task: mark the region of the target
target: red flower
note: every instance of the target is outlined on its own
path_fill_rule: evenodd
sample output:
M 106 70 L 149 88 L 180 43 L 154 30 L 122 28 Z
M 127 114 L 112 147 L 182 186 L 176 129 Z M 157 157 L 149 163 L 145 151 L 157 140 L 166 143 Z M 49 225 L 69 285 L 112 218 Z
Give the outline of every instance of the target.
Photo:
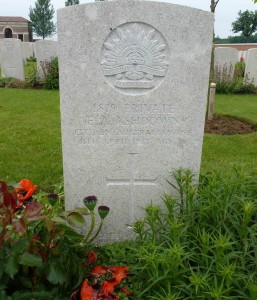
M 116 266 L 114 267 L 109 267 L 108 270 L 112 271 L 113 275 L 113 276 L 115 279 L 118 285 L 119 284 L 120 284 L 122 280 L 126 278 L 127 276 L 128 271 L 128 267 L 127 266 L 125 267 Z
M 87 279 L 83 281 L 80 293 L 81 300 L 96 300 L 97 298 L 97 291 L 94 290 L 92 286 L 89 285 L 88 280 L 89 279 Z
M 80 292 L 80 300 L 121 300 L 118 296 L 114 295 L 115 287 L 121 283 L 121 281 L 127 277 L 128 270 L 127 266 L 123 267 L 117 266 L 111 267 L 95 266 L 90 273 L 94 278 L 93 284 L 89 285 L 88 279 L 84 279 Z M 96 261 L 96 255 L 93 251 L 89 255 L 89 260 Z M 128 295 L 132 295 L 126 288 L 121 288 L 121 291 Z M 71 295 L 70 300 L 75 298 L 77 292 L 75 292 Z
M 91 264 L 97 260 L 97 256 L 95 252 L 91 251 L 89 254 L 88 260 L 87 264 L 90 265 Z
M 3 181 L 0 181 L 0 196 L 1 194 L 3 198 L 3 202 L 1 203 L 0 201 L 0 208 L 4 205 L 10 210 L 14 211 L 16 209 L 17 203 L 17 196 L 15 192 L 13 191 L 9 191 L 8 188 L 7 184 Z
M 114 278 L 113 280 L 108 281 L 104 281 L 102 284 L 103 294 L 106 298 L 109 294 L 113 294 L 115 287 L 117 284 L 116 280 Z
M 91 272 L 90 274 L 93 275 L 97 275 L 95 276 L 99 275 L 106 274 L 107 270 L 107 268 L 100 266 L 95 266 Z
M 20 184 L 21 188 L 16 188 L 15 190 L 17 194 L 19 200 L 22 201 L 29 199 L 34 193 L 37 188 L 37 186 L 35 185 L 30 181 L 26 179 L 23 179 L 19 182 L 19 186 Z

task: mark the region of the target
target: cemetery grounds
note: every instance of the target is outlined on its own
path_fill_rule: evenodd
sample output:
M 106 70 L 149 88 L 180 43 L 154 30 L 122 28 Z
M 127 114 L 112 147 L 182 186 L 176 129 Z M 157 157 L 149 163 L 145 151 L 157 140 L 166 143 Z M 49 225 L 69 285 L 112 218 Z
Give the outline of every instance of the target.
M 256 233 L 257 193 L 257 131 L 247 134 L 205 134 L 204 139 L 200 181 L 199 185 L 195 186 L 192 174 L 185 170 L 178 170 L 173 175 L 176 181 L 170 181 L 178 190 L 179 198 L 175 199 L 168 195 L 160 195 L 163 199 L 166 208 L 155 207 L 153 203 L 147 207 L 145 219 L 137 221 L 133 226 L 138 238 L 134 241 L 114 244 L 101 247 L 87 244 L 83 256 L 79 250 L 72 256 L 70 251 L 79 237 L 74 238 L 65 243 L 66 248 L 58 258 L 48 262 L 48 269 L 45 274 L 47 283 L 43 282 L 41 287 L 32 282 L 42 266 L 38 261 L 34 252 L 29 258 L 23 255 L 15 256 L 15 251 L 8 254 L 5 271 L 10 278 L 18 280 L 17 275 L 22 273 L 19 266 L 28 268 L 13 299 L 23 299 L 20 295 L 42 299 L 43 294 L 51 299 L 69 299 L 68 295 L 76 292 L 84 277 L 90 273 L 82 271 L 79 258 L 83 259 L 85 268 L 85 254 L 97 253 L 98 257 L 97 263 L 106 266 L 129 266 L 129 274 L 122 284 L 122 290 L 115 291 L 121 299 L 129 299 L 131 292 L 134 299 L 257 299 L 256 273 L 257 269 L 255 252 L 257 241 Z M 36 198 L 49 208 L 46 220 L 48 234 L 52 232 L 54 222 L 50 220 L 62 214 L 63 196 L 61 141 L 59 98 L 59 91 L 1 88 L 0 93 L 0 141 L 1 145 L 0 168 L 1 180 L 8 182 L 17 182 L 26 177 L 38 186 Z M 237 118 L 257 125 L 257 102 L 256 95 L 216 95 L 215 113 Z M 60 196 L 56 208 L 51 208 L 49 193 Z M 81 219 L 77 216 L 73 220 L 73 225 L 80 225 Z M 65 260 L 69 269 L 61 268 Z M 173 215 L 178 208 L 180 213 Z M 4 296 L 5 290 L 0 289 Z M 32 275 L 27 273 L 31 269 Z

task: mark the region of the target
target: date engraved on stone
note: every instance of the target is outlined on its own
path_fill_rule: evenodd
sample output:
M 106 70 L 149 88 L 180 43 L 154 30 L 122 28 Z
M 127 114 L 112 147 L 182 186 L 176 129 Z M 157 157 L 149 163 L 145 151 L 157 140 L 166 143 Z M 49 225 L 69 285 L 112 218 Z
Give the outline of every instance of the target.
M 102 59 L 101 61 L 103 73 L 107 79 L 109 83 L 119 91 L 126 94 L 143 94 L 149 92 L 158 86 L 166 75 L 169 64 L 169 51 L 167 43 L 161 33 L 150 25 L 139 22 L 127 23 L 121 25 L 112 31 L 106 39 L 102 48 Z

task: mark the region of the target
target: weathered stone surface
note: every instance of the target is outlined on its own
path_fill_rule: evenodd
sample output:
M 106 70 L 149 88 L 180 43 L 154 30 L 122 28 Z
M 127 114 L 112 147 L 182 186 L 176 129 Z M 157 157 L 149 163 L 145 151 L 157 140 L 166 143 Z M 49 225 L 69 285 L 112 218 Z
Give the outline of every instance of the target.
M 97 195 L 100 204 L 105 204 L 111 208 L 110 216 L 106 220 L 106 225 L 100 237 L 101 241 L 114 241 L 132 237 L 131 229 L 126 226 L 142 216 L 144 207 L 152 200 L 155 204 L 160 203 L 161 193 L 170 189 L 166 181 L 172 171 L 181 167 L 191 169 L 194 173 L 199 173 L 208 85 L 213 26 L 213 17 L 211 13 L 187 7 L 165 3 L 141 1 L 114 1 L 111 2 L 98 2 L 68 7 L 58 11 L 58 30 L 63 156 L 66 206 L 67 211 L 82 205 L 82 199 L 87 195 Z
M 220 48 L 215 48 L 214 55 L 214 59 L 215 75 L 219 74 L 220 78 L 223 78 L 224 76 L 228 79 L 232 79 L 234 75 L 235 65 L 238 60 L 239 51 L 238 50 L 234 48 L 224 47 L 218 47 Z
M 23 62 L 21 46 L 21 41 L 18 39 L 2 39 L 1 42 L 0 60 L 1 66 L 1 75 L 4 77 L 13 77 L 22 80 L 24 80 L 24 73 Z
M 253 83 L 256 87 L 257 85 L 257 49 L 251 49 L 247 50 L 247 55 L 245 73 L 245 82 L 249 83 Z
M 58 57 L 58 43 L 57 41 L 45 40 L 39 40 L 35 42 L 34 45 L 35 56 L 37 60 L 37 68 L 40 75 L 42 77 L 44 76 L 44 72 L 42 68 L 42 64 L 46 63 L 44 62 L 46 61 L 50 62 L 52 58 L 57 57 Z
M 21 43 L 22 49 L 22 53 L 24 64 L 28 63 L 27 62 L 27 59 L 30 59 L 28 58 L 33 57 L 33 43 L 31 42 L 23 42 Z

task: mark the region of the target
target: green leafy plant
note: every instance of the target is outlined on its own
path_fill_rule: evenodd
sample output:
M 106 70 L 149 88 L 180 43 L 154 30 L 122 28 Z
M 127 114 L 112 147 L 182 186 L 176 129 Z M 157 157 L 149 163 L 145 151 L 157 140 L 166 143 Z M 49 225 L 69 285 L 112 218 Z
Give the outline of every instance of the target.
M 29 84 L 25 81 L 21 80 L 11 77 L 7 77 L 5 78 L 0 78 L 0 87 L 11 88 L 16 88 L 25 89 L 29 87 Z
M 137 269 L 137 279 L 138 299 L 249 299 L 254 300 L 256 296 L 257 268 L 257 254 L 256 250 L 257 240 L 256 226 L 257 204 L 257 183 L 255 177 L 246 177 L 238 171 L 228 177 L 221 174 L 210 174 L 200 175 L 199 184 L 188 170 L 179 170 L 173 173 L 173 178 L 168 183 L 176 190 L 177 198 L 166 193 L 163 197 L 164 208 L 159 207 L 152 204 L 145 208 L 146 217 L 134 223 L 134 230 L 137 235 L 138 244 L 135 248 L 135 254 Z
M 248 78 L 244 76 L 245 70 L 245 63 L 242 58 L 241 61 L 236 63 L 234 67 L 231 63 L 229 66 L 226 63 L 221 69 L 219 66 L 215 66 L 214 71 L 214 80 L 216 83 L 216 92 L 219 94 L 255 94 L 256 92 L 256 88 L 251 81 L 250 83 L 248 79 Z
M 31 57 L 26 60 L 29 62 L 36 62 L 36 57 Z
M 53 57 L 50 61 L 44 61 L 40 62 L 41 67 L 43 71 L 44 75 L 43 85 L 45 89 L 59 89 L 59 74 L 58 59 L 57 57 Z
M 36 66 L 35 66 L 29 70 L 26 78 L 26 81 L 31 88 L 42 88 L 43 86 L 42 80 L 41 80 L 37 70 Z
M 54 194 L 45 195 L 41 193 L 38 200 L 33 200 L 33 195 L 37 187 L 24 178 L 14 189 L 10 189 L 5 182 L 1 181 L 0 192 L 0 292 L 6 300 L 9 296 L 15 299 L 66 299 L 70 295 L 72 291 L 80 286 L 84 277 L 89 271 L 87 268 L 88 255 L 92 246 L 92 242 L 97 236 L 102 226 L 103 220 L 109 212 L 109 208 L 100 206 L 98 209 L 101 220 L 98 228 L 94 234 L 92 223 L 86 238 L 76 230 L 86 225 L 84 217 L 91 215 L 91 222 L 95 219 L 94 207 L 86 207 L 67 212 L 62 211 L 63 206 L 60 200 L 60 195 Z M 95 206 L 98 199 L 94 196 L 85 197 L 85 205 L 88 199 L 94 199 Z

